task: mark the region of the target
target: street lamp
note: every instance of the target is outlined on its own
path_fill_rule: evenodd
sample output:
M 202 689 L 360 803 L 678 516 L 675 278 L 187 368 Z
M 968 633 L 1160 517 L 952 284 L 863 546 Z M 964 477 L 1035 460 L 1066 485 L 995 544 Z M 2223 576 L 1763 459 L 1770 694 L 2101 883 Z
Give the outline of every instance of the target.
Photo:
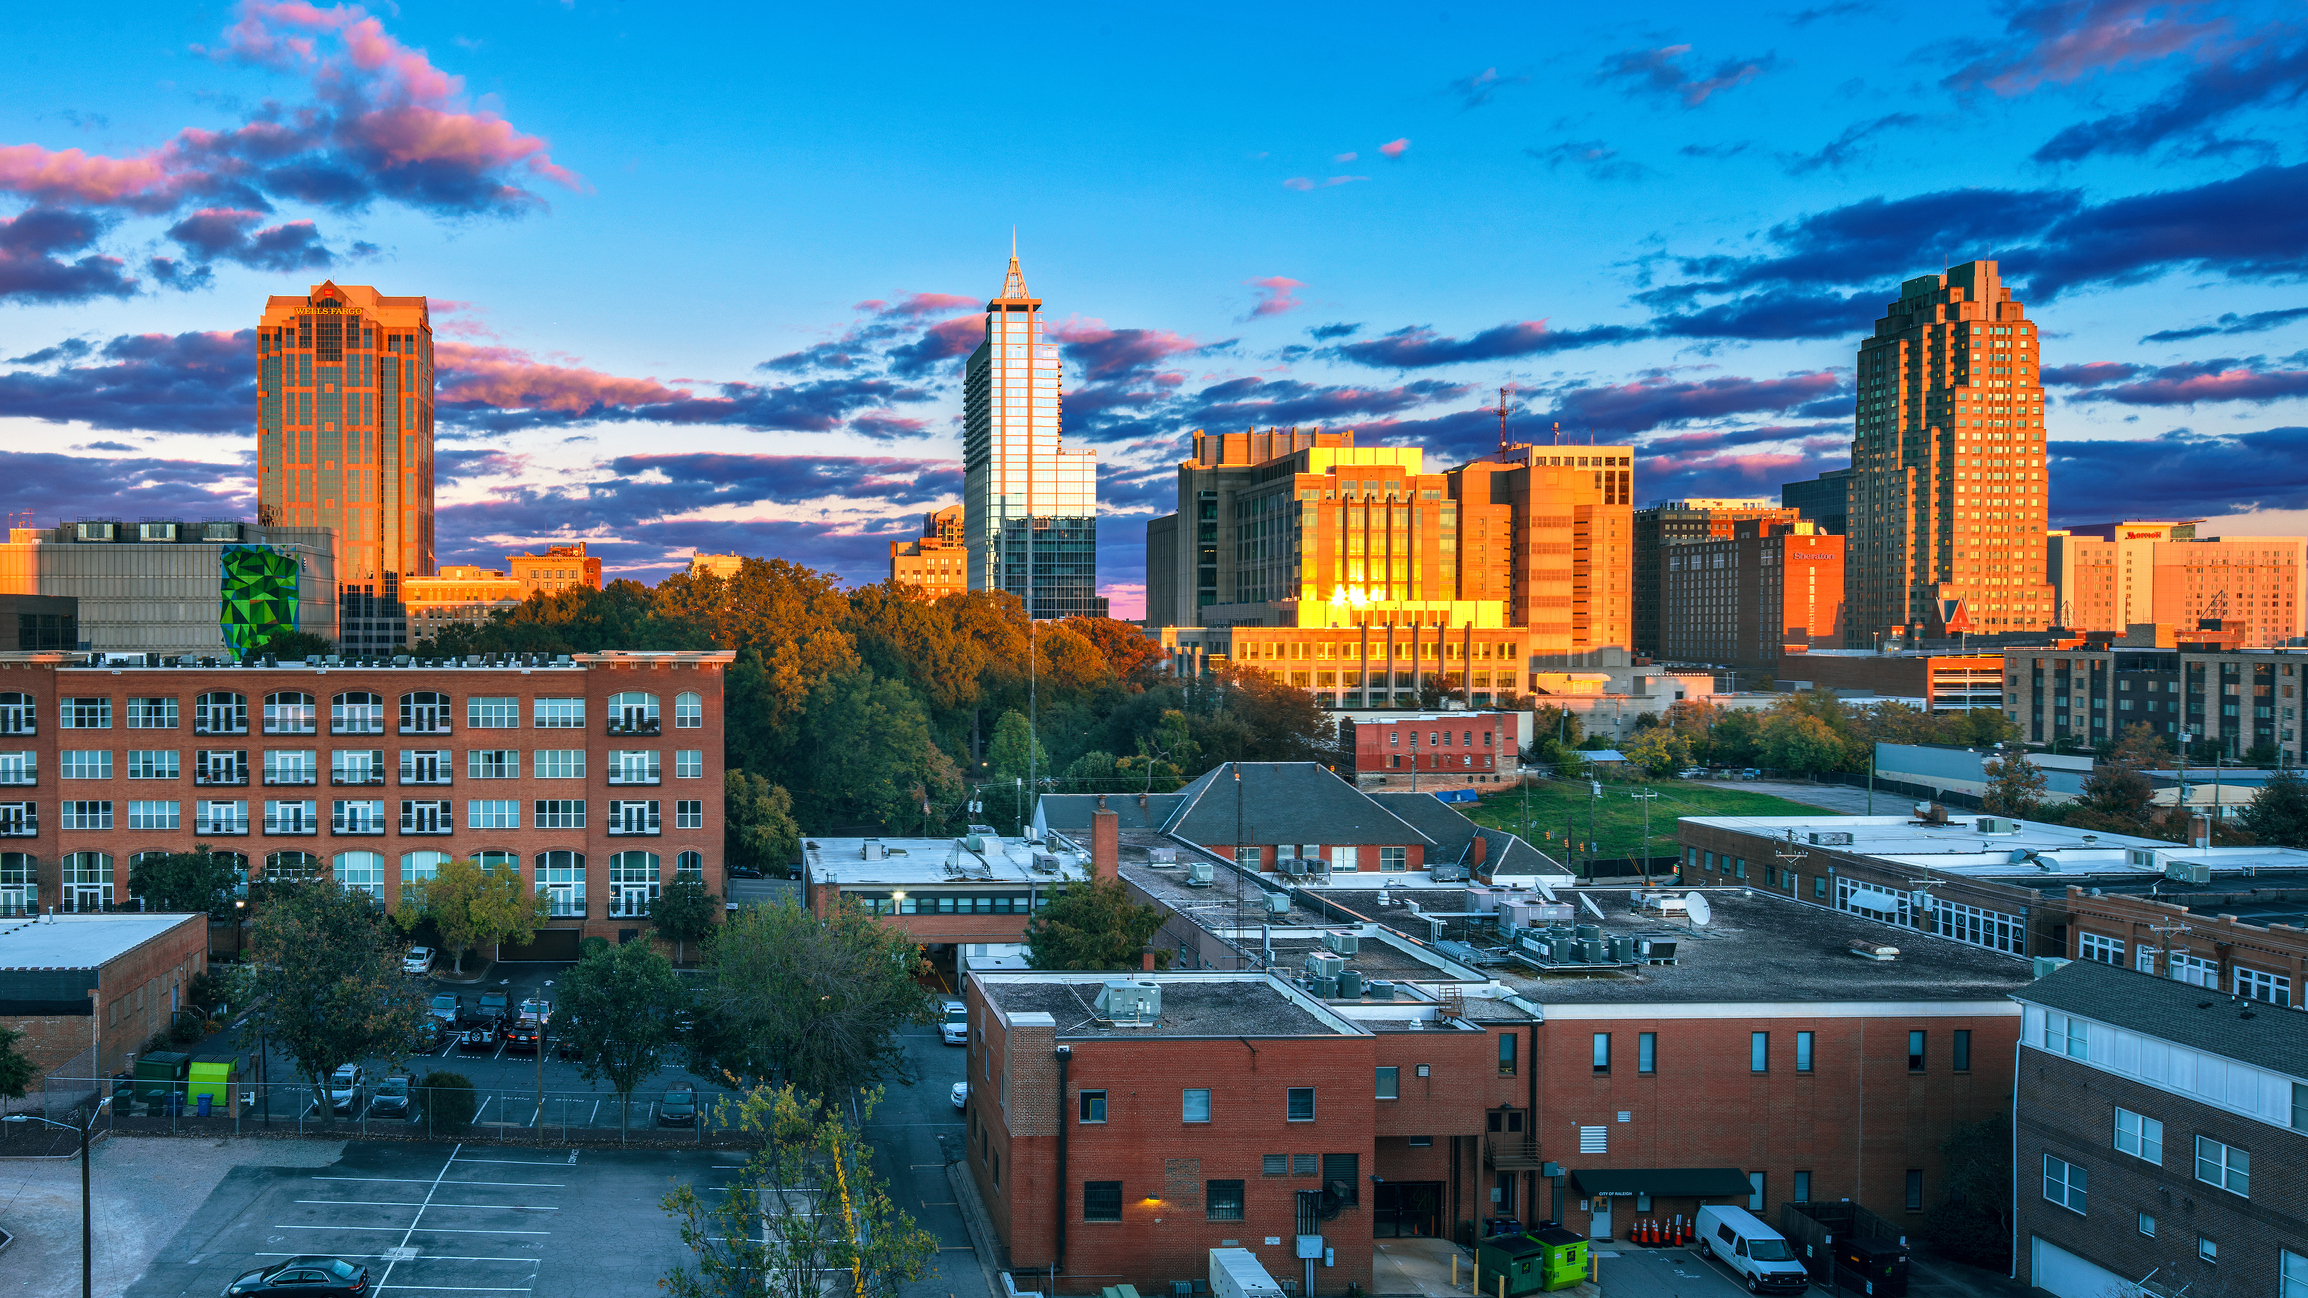
M 9 1114 L 3 1120 L 11 1124 L 37 1122 L 67 1130 L 77 1131 L 80 1136 L 80 1158 L 82 1169 L 82 1298 L 92 1298 L 92 1232 L 90 1184 L 90 1146 L 92 1129 L 97 1115 L 110 1101 L 110 1097 L 102 1097 L 88 1112 L 85 1123 L 79 1126 L 29 1114 Z

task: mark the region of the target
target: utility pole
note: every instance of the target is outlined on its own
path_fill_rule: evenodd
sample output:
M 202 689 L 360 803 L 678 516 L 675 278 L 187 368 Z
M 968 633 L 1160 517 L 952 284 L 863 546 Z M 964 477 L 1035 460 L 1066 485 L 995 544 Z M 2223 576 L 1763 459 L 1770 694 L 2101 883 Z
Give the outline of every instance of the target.
M 1646 888 L 1650 882 L 1648 873 L 1651 803 L 1660 796 L 1656 790 L 1637 793 L 1629 793 L 1630 797 L 1641 802 L 1643 806 L 1644 820 L 1643 839 L 1639 867 Z

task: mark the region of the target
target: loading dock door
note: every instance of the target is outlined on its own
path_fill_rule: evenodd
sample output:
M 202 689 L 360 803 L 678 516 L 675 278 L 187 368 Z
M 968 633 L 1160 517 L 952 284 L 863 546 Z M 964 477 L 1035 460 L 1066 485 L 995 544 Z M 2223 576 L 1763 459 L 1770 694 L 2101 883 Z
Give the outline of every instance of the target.
M 524 946 L 505 944 L 499 947 L 498 960 L 508 962 L 539 961 L 575 961 L 579 959 L 582 929 L 576 927 L 535 929 L 532 942 Z

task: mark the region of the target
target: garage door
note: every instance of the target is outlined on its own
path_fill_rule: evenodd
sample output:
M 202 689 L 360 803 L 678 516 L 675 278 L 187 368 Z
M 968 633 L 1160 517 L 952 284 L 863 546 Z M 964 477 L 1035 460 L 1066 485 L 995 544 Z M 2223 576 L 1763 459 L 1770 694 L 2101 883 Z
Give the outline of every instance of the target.
M 2031 1236 L 2031 1274 L 2034 1285 L 2062 1298 L 2138 1298 L 2139 1288 L 2122 1277 L 2040 1237 Z
M 529 961 L 576 961 L 579 957 L 582 931 L 579 927 L 536 929 L 531 943 L 521 946 L 506 944 L 500 946 L 498 960 L 510 962 Z

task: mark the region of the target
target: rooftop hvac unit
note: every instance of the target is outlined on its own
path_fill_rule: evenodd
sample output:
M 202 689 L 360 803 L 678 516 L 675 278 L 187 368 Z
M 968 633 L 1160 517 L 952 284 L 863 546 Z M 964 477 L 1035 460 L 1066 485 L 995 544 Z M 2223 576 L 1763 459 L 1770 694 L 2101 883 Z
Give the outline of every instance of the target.
M 2211 872 L 2208 864 L 2173 860 L 2165 864 L 2164 873 L 2166 878 L 2175 882 L 2195 884 L 2209 884 Z
M 1431 867 L 1431 877 L 1437 882 L 1460 882 L 1467 878 L 1466 867 L 1455 864 L 1443 864 Z
M 1162 863 L 1174 863 L 1176 859 L 1176 849 L 1172 847 L 1152 847 L 1148 849 L 1149 862 Z
M 1159 1018 L 1161 1007 L 1161 985 L 1152 981 L 1116 979 L 1105 981 L 1095 1001 L 1095 1009 L 1102 1018 L 1120 1025 L 1151 1025 Z
M 862 841 L 861 850 L 862 859 L 871 861 L 885 859 L 884 847 L 882 841 L 876 838 L 867 838 Z
M 1815 846 L 1851 846 L 1855 839 L 1850 832 L 1836 832 L 1816 832 L 1808 834 L 1809 842 Z
M 2066 958 L 2037 956 L 2032 959 L 2032 976 L 2039 979 L 2070 962 Z
M 1213 865 L 1205 861 L 1195 861 L 1188 864 L 1185 882 L 1188 887 L 1210 887 L 1213 881 Z
M 1339 996 L 1348 999 L 1359 999 L 1363 993 L 1363 979 L 1359 971 L 1347 969 L 1341 971 L 1338 978 Z
M 1326 1000 L 1335 998 L 1338 994 L 1338 980 L 1334 977 L 1322 977 L 1318 976 L 1308 979 L 1308 991 L 1317 998 Z
M 1342 956 L 1350 956 L 1358 953 L 1359 938 L 1357 932 L 1345 930 L 1333 930 L 1324 932 L 1323 942 L 1325 949 Z
M 1278 858 L 1278 865 L 1280 870 L 1284 875 L 1292 877 L 1304 877 L 1307 873 L 1307 865 L 1303 859 L 1293 856 L 1286 856 Z
M 1264 894 L 1264 903 L 1267 913 L 1274 915 L 1286 915 L 1292 906 L 1289 896 L 1283 893 L 1269 892 Z
M 1864 940 L 1852 940 L 1848 947 L 1851 953 L 1862 958 L 1883 962 L 1895 960 L 1899 954 L 1899 948 Z
M 1336 954 L 1325 952 L 1314 952 L 1306 957 L 1304 966 L 1310 977 L 1335 979 L 1344 967 L 1344 959 Z
M 2015 834 L 2020 832 L 2021 827 L 2018 821 L 2007 817 L 1981 817 L 1976 820 L 1976 831 L 1983 834 Z

